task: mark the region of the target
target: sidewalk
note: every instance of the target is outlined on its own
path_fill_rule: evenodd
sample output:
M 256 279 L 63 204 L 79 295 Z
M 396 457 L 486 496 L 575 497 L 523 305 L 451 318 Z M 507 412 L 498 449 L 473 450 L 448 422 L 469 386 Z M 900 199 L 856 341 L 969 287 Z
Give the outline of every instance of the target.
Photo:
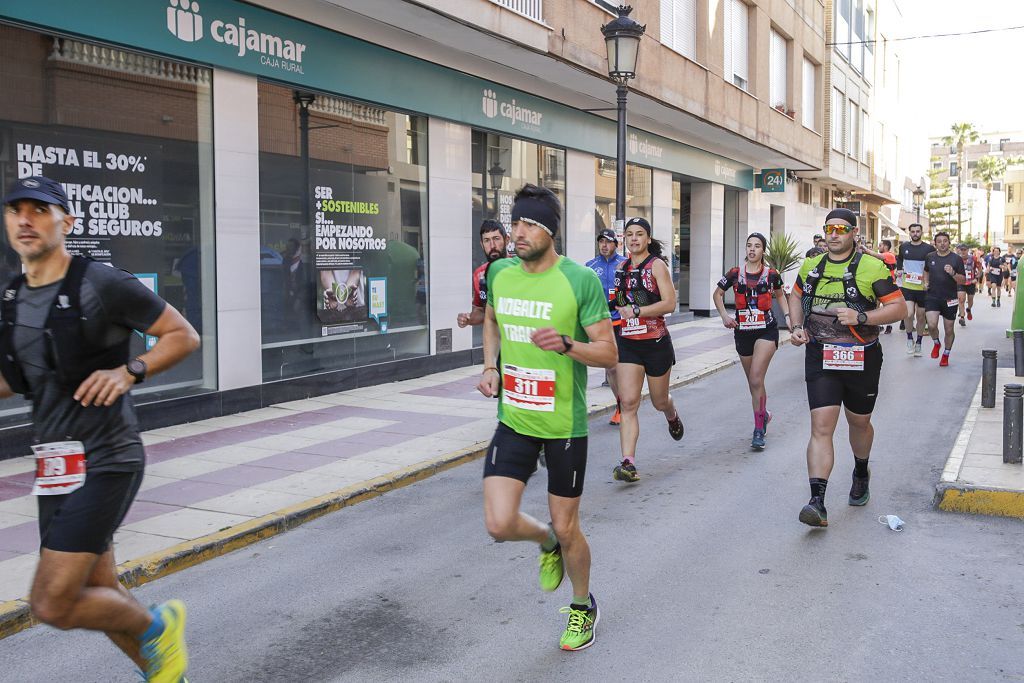
M 1011 383 L 1024 383 L 1024 378 L 1015 377 L 1013 367 L 997 369 L 995 408 L 981 408 L 981 385 L 980 381 L 953 449 L 948 459 L 937 488 L 937 506 L 943 510 L 966 513 L 1024 518 L 1024 465 L 1003 463 L 1002 456 L 1003 422 L 1003 385 Z
M 474 390 L 481 368 L 473 366 L 415 379 L 281 404 L 249 412 L 144 432 L 148 461 L 143 487 L 114 541 L 125 585 L 139 585 L 277 534 L 322 515 L 422 479 L 481 456 L 493 432 L 497 405 Z M 33 464 L 28 458 L 0 461 L 0 639 L 33 624 L 24 601 L 37 560 L 38 538 L 36 502 L 30 494 Z M 672 387 L 685 385 L 738 362 L 731 333 L 715 317 L 670 326 L 678 361 L 672 374 Z M 591 415 L 607 414 L 615 405 L 609 388 L 601 387 L 603 370 L 589 369 L 588 394 Z M 679 397 L 684 419 L 687 397 Z

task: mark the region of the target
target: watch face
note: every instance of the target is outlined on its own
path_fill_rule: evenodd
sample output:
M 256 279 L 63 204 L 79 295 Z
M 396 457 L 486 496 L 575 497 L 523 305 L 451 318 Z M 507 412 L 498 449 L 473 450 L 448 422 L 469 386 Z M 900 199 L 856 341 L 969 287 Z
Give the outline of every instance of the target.
M 146 367 L 145 363 L 137 359 L 131 359 L 126 365 L 128 372 L 133 375 L 140 377 L 145 375 Z

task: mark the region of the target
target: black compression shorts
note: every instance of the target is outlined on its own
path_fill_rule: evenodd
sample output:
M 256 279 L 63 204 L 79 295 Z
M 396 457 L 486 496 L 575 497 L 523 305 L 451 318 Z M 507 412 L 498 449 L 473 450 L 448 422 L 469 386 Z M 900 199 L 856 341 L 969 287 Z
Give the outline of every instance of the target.
M 958 292 L 963 292 L 969 295 L 975 295 L 977 292 L 977 288 L 976 284 L 972 284 L 958 285 Z
M 956 318 L 959 306 L 959 302 L 952 306 L 947 305 L 948 301 L 944 298 L 928 296 L 925 303 L 925 310 L 928 312 L 939 312 L 942 317 L 951 321 Z
M 986 275 L 987 285 L 998 287 L 1002 285 L 1003 277 L 1002 275 L 995 275 L 990 274 Z
M 776 349 L 778 348 L 779 340 L 779 331 L 777 326 L 773 326 L 762 330 L 743 331 L 735 330 L 734 335 L 735 348 L 741 357 L 747 357 L 753 355 L 756 342 L 763 339 L 774 343 Z
M 537 468 L 538 459 L 542 448 L 548 474 L 548 492 L 553 495 L 569 498 L 576 498 L 582 495 L 587 462 L 588 436 L 565 439 L 544 439 L 520 434 L 503 423 L 499 423 L 485 457 L 483 477 L 498 476 L 509 477 L 526 483 Z
M 122 522 L 140 487 L 143 477 L 143 470 L 132 472 L 87 472 L 86 481 L 80 489 L 68 494 L 52 496 L 38 496 L 39 526 L 42 548 L 63 552 L 85 552 L 101 555 L 110 548 L 114 533 Z
M 901 287 L 901 292 L 903 293 L 904 299 L 908 302 L 923 305 L 925 302 L 925 290 L 918 290 Z
M 644 366 L 646 375 L 653 377 L 660 377 L 669 371 L 676 361 L 670 335 L 666 335 L 658 339 L 650 339 L 634 340 L 617 334 L 616 339 L 618 347 L 618 362 Z
M 865 415 L 873 412 L 877 396 L 883 356 L 881 345 L 878 341 L 865 348 L 865 366 L 863 371 L 849 370 L 826 370 L 822 368 L 823 356 L 823 348 L 820 344 L 813 342 L 806 345 L 805 366 L 805 376 L 810 409 L 841 405 L 854 414 Z

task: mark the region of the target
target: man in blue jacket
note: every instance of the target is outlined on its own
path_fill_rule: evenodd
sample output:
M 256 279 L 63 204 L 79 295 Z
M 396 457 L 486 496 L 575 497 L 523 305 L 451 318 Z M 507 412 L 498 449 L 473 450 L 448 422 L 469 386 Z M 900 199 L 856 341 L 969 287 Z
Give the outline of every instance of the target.
M 627 258 L 618 252 L 618 241 L 615 231 L 610 229 L 603 229 L 597 238 L 598 256 L 584 264 L 596 272 L 601 282 L 602 286 L 610 301 L 615 291 L 615 272 Z M 606 369 L 607 382 L 612 390 L 617 402 L 616 410 L 609 423 L 617 426 L 620 422 L 620 412 L 618 404 L 617 377 L 615 368 Z M 617 335 L 622 322 L 616 309 L 610 305 L 613 327 Z

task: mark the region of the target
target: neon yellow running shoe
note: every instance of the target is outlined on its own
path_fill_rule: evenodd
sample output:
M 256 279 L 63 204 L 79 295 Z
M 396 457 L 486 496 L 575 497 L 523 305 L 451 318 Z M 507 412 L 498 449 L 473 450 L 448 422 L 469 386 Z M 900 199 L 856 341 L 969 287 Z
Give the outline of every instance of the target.
M 573 605 L 560 609 L 560 613 L 569 613 L 567 626 L 560 640 L 560 646 L 562 650 L 571 651 L 576 651 L 584 649 L 592 645 L 595 641 L 595 626 L 599 619 L 599 612 L 597 604 L 592 594 L 590 594 L 591 608 L 587 609 L 579 609 Z
M 180 600 L 171 600 L 152 609 L 164 623 L 164 629 L 160 634 L 142 644 L 142 654 L 147 661 L 146 680 L 152 683 L 182 683 L 188 666 L 188 658 L 185 637 L 186 607 Z
M 564 576 L 564 564 L 559 544 L 551 551 L 545 551 L 542 549 L 539 556 L 539 582 L 542 591 L 549 592 L 555 591 L 560 585 Z

